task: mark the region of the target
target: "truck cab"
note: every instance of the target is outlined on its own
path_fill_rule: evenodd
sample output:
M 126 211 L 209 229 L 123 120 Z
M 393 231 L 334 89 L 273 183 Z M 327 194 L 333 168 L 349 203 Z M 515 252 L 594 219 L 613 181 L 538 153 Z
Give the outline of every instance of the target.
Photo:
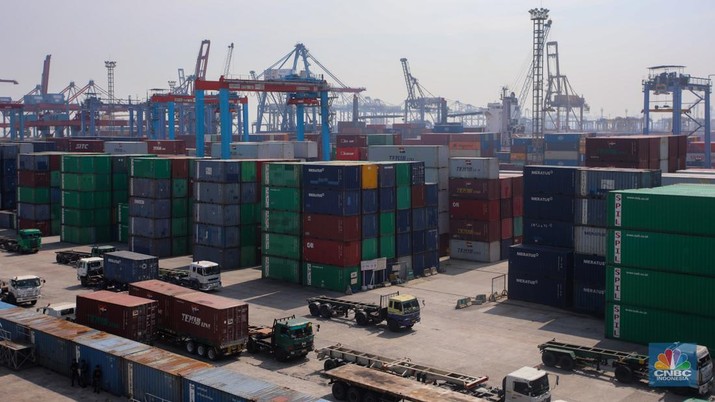
M 41 247 L 41 231 L 37 229 L 22 229 L 18 231 L 17 237 L 18 247 L 21 252 L 30 253 L 34 253 L 38 252 Z
M 71 303 L 67 302 L 67 303 L 48 304 L 47 306 L 38 308 L 35 310 L 41 313 L 49 316 L 74 322 L 76 318 L 76 303 Z
M 551 394 L 548 375 L 545 371 L 530 367 L 523 367 L 507 375 L 502 382 L 502 389 L 504 396 L 502 400 L 506 401 L 525 402 L 539 402 L 551 400 Z
M 196 282 L 199 289 L 205 291 L 222 288 L 220 267 L 217 263 L 209 261 L 198 261 L 196 262 L 192 262 L 189 268 L 189 279 Z
M 286 318 L 274 320 L 273 333 L 273 344 L 277 360 L 284 360 L 292 357 L 305 356 L 313 349 L 314 338 L 313 327 L 311 322 L 302 318 L 296 318 L 294 316 Z
M 39 277 L 34 275 L 15 276 L 7 282 L 3 283 L 2 289 L 7 301 L 13 304 L 24 304 L 28 303 L 34 306 L 41 295 L 41 289 L 45 281 Z
M 387 306 L 387 322 L 390 329 L 394 331 L 402 327 L 410 328 L 415 324 L 420 321 L 420 308 L 419 301 L 413 296 L 405 294 L 397 294 L 393 295 L 388 295 Z M 381 299 L 381 304 L 384 302 Z
M 92 246 L 91 251 L 91 256 L 94 257 L 103 257 L 103 254 L 117 251 L 115 246 L 108 245 L 102 245 L 98 246 Z
M 701 395 L 705 395 L 710 391 L 713 381 L 713 363 L 707 347 L 701 345 L 697 345 L 696 352 L 698 361 L 697 365 L 698 375 L 698 393 Z
M 97 279 L 101 278 L 103 271 L 103 266 L 104 262 L 103 258 L 97 257 L 81 258 L 77 263 L 77 278 L 83 286 L 87 286 Z

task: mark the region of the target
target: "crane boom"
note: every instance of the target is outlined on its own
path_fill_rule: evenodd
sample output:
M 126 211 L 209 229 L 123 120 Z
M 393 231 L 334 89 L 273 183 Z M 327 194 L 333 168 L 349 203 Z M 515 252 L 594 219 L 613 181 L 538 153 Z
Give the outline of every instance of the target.
M 195 72 L 195 79 L 205 80 L 210 46 L 210 40 L 203 40 L 201 44 L 199 53 L 197 58 Z
M 3 83 L 12 83 L 16 85 L 18 85 L 18 81 L 11 79 L 0 79 L 0 82 Z
M 234 48 L 234 43 L 231 43 L 228 47 L 228 53 L 227 53 L 225 65 L 223 74 L 224 76 L 228 76 L 232 59 L 232 56 Z
M 407 58 L 401 58 L 400 60 L 402 64 L 403 71 L 406 85 L 408 94 L 408 101 L 411 101 L 415 99 L 414 83 L 414 79 L 411 74 Z

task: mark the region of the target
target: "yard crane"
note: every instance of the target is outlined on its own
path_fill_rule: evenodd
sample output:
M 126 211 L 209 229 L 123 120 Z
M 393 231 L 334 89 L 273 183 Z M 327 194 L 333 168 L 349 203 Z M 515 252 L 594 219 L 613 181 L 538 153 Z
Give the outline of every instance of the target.
M 425 114 L 432 115 L 432 111 L 436 112 L 436 119 L 433 119 L 433 123 L 446 123 L 448 113 L 446 100 L 440 97 L 436 97 L 420 85 L 418 80 L 411 73 L 407 58 L 400 58 L 401 62 L 408 94 L 405 104 L 405 108 L 404 119 L 406 123 L 412 121 L 425 122 Z M 431 96 L 425 96 L 425 92 Z

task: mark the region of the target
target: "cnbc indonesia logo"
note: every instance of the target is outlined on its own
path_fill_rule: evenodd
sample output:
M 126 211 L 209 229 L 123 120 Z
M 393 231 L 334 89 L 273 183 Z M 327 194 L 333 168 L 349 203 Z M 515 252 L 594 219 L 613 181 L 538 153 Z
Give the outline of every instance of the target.
M 691 365 L 687 354 L 682 352 L 678 347 L 673 349 L 666 349 L 663 353 L 659 353 L 657 361 L 654 364 L 654 375 L 658 381 L 687 381 L 692 374 Z

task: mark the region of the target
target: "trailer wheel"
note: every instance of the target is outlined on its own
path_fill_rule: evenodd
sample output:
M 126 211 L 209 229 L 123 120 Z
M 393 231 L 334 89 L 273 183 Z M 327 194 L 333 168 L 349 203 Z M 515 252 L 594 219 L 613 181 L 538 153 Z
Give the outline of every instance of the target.
M 30 302 L 31 306 L 35 306 L 37 302 L 37 300 L 34 300 Z
M 337 367 L 338 365 L 337 361 L 333 359 L 326 359 L 324 363 L 324 369 L 325 371 L 329 371 Z
M 355 319 L 357 324 L 361 326 L 365 326 L 369 324 L 369 320 L 366 313 L 362 310 L 357 310 L 355 314 Z
M 326 319 L 330 319 L 332 316 L 332 307 L 329 303 L 325 303 L 320 305 L 320 316 Z
M 321 315 L 320 310 L 320 303 L 316 302 L 313 302 L 309 304 L 309 308 L 311 316 L 315 317 L 319 317 Z
M 207 349 L 205 345 L 201 344 L 200 343 L 197 347 L 197 354 L 202 357 L 205 357 L 207 352 Z
M 219 355 L 215 348 L 211 347 L 212 348 L 209 348 L 207 352 L 207 356 L 209 360 L 214 361 L 218 358 Z
M 568 371 L 572 371 L 575 367 L 575 362 L 573 358 L 569 355 L 563 355 L 559 360 L 559 366 L 563 369 Z
M 348 388 L 347 393 L 347 400 L 350 402 L 361 402 L 362 397 L 362 393 L 363 393 L 361 388 L 353 386 L 352 386 Z
M 194 342 L 190 340 L 185 343 L 185 348 L 187 352 L 191 354 L 195 354 L 196 352 L 196 346 Z
M 557 362 L 557 358 L 556 354 L 550 351 L 544 351 L 542 354 L 542 362 L 545 366 L 549 367 L 553 367 L 556 366 Z
M 633 375 L 632 371 L 629 367 L 625 366 L 617 366 L 615 369 L 615 377 L 619 382 L 624 383 L 631 383 L 633 380 Z
M 393 332 L 398 332 L 400 328 L 400 327 L 397 321 L 393 319 L 388 319 L 387 323 L 388 325 L 389 330 Z
M 362 400 L 362 402 L 380 402 L 380 398 L 379 397 L 376 393 L 372 392 L 366 392 L 363 397 Z
M 279 348 L 275 350 L 274 355 L 276 360 L 280 362 L 284 362 L 288 360 L 288 354 L 284 349 L 280 348 Z
M 347 384 L 339 381 L 332 384 L 332 393 L 333 395 L 336 399 L 341 401 L 346 399 L 347 395 L 347 388 L 348 390 Z
M 259 349 L 255 342 L 252 340 L 250 338 L 247 344 L 247 351 L 252 354 L 259 352 Z

